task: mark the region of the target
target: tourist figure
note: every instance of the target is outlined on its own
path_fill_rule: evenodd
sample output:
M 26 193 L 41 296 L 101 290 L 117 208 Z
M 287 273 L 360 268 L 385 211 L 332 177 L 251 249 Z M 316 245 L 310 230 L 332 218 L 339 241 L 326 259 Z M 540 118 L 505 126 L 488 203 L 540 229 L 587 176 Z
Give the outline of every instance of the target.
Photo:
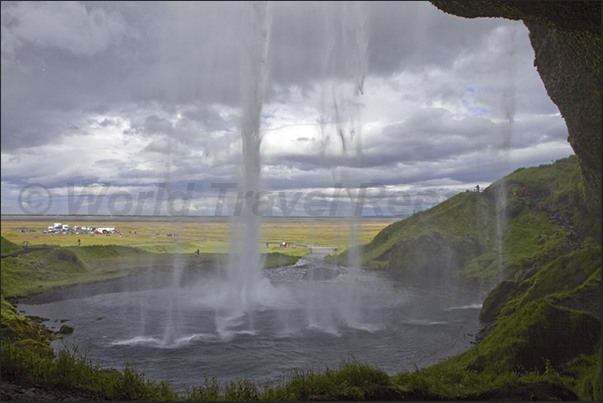
M 79 240 L 78 238 L 78 246 L 80 246 L 81 242 L 80 238 Z
M 479 194 L 480 189 L 479 185 L 480 184 L 476 185 L 476 190 Z
M 269 242 L 266 242 L 266 248 L 269 248 Z

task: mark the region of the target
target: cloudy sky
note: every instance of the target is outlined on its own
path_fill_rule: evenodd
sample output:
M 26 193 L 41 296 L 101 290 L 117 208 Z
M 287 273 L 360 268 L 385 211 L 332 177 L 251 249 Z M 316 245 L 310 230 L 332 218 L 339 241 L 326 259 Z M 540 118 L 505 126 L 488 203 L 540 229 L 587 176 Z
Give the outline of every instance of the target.
M 265 20 L 256 18 L 258 8 L 243 2 L 2 2 L 1 204 L 3 214 L 46 213 L 234 215 L 237 197 L 245 190 L 242 180 L 242 119 L 249 104 L 245 95 L 259 87 L 263 95 L 260 124 L 262 198 L 258 211 L 266 215 L 350 215 L 349 196 L 367 196 L 362 214 L 407 215 L 479 184 L 482 188 L 520 167 L 538 166 L 574 154 L 567 141 L 567 130 L 556 106 L 551 102 L 533 64 L 534 54 L 523 22 L 483 18 L 471 20 L 445 14 L 427 2 L 371 2 L 367 3 L 279 2 L 268 5 Z

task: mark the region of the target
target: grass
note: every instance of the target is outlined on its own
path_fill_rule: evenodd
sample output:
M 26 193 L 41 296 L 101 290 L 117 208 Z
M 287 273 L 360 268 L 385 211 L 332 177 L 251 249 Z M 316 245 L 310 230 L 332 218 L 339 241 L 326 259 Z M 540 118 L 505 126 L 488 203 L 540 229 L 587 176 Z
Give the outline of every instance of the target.
M 84 391 L 91 394 L 96 394 L 99 398 L 111 400 L 179 400 L 179 396 L 172 390 L 169 384 L 162 382 L 156 382 L 145 379 L 144 374 L 140 374 L 128 366 L 121 372 L 102 368 L 84 354 L 80 354 L 75 346 L 66 350 L 61 350 L 54 356 L 41 356 L 25 349 L 17 347 L 11 343 L 2 341 L 2 378 L 51 387 Z
M 262 400 L 276 401 L 287 400 L 322 400 L 336 396 L 344 397 L 348 400 L 363 400 L 374 389 L 388 388 L 391 384 L 391 377 L 379 368 L 361 363 L 351 356 L 342 361 L 336 369 L 329 369 L 318 371 L 311 369 L 295 369 L 288 374 L 283 384 L 267 390 L 262 396 Z
M 501 316 L 507 316 L 528 303 L 545 297 L 554 296 L 558 299 L 567 298 L 600 286 L 601 251 L 600 246 L 594 245 L 592 241 L 582 249 L 576 250 L 567 255 L 563 255 L 554 259 L 535 272 L 532 276 L 506 281 L 499 284 L 484 301 L 480 316 L 482 320 L 490 322 Z M 534 267 L 530 265 L 526 267 Z
M 2 298 L 23 297 L 80 283 L 94 282 L 156 270 L 170 270 L 178 258 L 185 267 L 193 267 L 204 270 L 213 270 L 218 267 L 225 267 L 228 254 L 201 254 L 199 258 L 188 255 L 165 253 L 153 253 L 129 247 L 112 245 L 96 246 L 66 247 L 37 251 L 16 257 L 9 257 L 2 259 L 1 282 Z M 296 250 L 289 254 L 270 252 L 264 254 L 264 269 L 295 264 L 301 256 L 310 252 L 305 248 Z
M 548 165 L 518 170 L 488 187 L 482 193 L 466 192 L 458 194 L 430 209 L 416 214 L 404 220 L 390 224 L 375 236 L 371 242 L 360 247 L 363 269 L 386 270 L 402 278 L 413 276 L 448 279 L 455 276 L 491 287 L 506 278 L 511 278 L 525 266 L 526 260 L 534 259 L 545 265 L 573 247 L 573 240 L 565 235 L 568 230 L 559 226 L 551 220 L 550 215 L 558 212 L 565 218 L 579 217 L 584 208 L 584 203 L 581 199 L 579 179 L 575 174 L 580 170 L 576 156 L 572 156 Z M 337 255 L 330 256 L 328 262 L 347 265 L 351 251 L 347 250 Z M 600 227 L 591 222 L 583 229 L 600 234 Z M 504 204 L 499 201 L 498 194 L 505 194 Z M 545 211 L 533 208 L 542 204 Z
M 84 235 L 40 234 L 50 223 L 42 221 L 18 221 L 2 220 L 1 236 L 16 244 L 19 249 L 26 240 L 32 246 L 42 244 L 58 246 L 76 246 L 79 238 L 82 246 L 95 245 L 113 245 L 137 247 L 142 250 L 157 253 L 192 253 L 198 249 L 203 253 L 228 253 L 232 234 L 228 221 L 220 222 L 203 221 L 202 217 L 198 222 L 158 222 L 138 220 L 127 222 L 111 222 L 104 218 L 94 224 L 116 228 L 121 234 L 88 234 Z M 280 249 L 280 242 L 300 243 L 324 247 L 344 249 L 349 245 L 350 239 L 349 223 L 344 220 L 320 220 L 300 219 L 296 221 L 263 221 L 258 247 L 262 252 L 279 251 L 291 255 L 294 248 Z M 362 243 L 368 242 L 384 227 L 394 220 L 376 220 L 364 219 L 361 224 L 359 239 Z M 70 226 L 78 225 L 92 226 L 93 222 L 87 223 L 74 218 L 67 221 L 60 219 Z M 17 232 L 22 228 L 27 228 L 26 232 Z M 265 248 L 266 242 L 270 242 L 270 248 Z
M 388 386 L 391 377 L 380 369 L 357 362 L 353 357 L 343 361 L 337 368 L 323 371 L 316 371 L 309 369 L 298 369 L 291 371 L 281 385 L 274 387 L 264 387 L 243 379 L 222 384 L 213 378 L 206 380 L 205 384 L 191 388 L 187 393 L 175 393 L 168 382 L 157 382 L 147 379 L 144 374 L 137 372 L 129 365 L 122 371 L 104 369 L 88 356 L 79 352 L 75 346 L 60 351 L 54 356 L 41 356 L 3 340 L 1 349 L 2 359 L 2 378 L 43 386 L 73 389 L 96 395 L 98 399 L 119 400 L 148 400 L 201 401 L 298 400 L 319 399 L 338 394 L 348 397 L 363 398 L 368 391 Z
M 490 200 L 481 194 L 470 192 L 463 192 L 428 210 L 420 212 L 402 221 L 391 224 L 382 231 L 369 243 L 362 247 L 362 267 L 369 269 L 381 269 L 402 275 L 407 272 L 406 268 L 411 267 L 418 272 L 427 272 L 433 267 L 441 266 L 445 264 L 440 257 L 446 260 L 446 265 L 450 262 L 462 266 L 469 257 L 477 256 L 493 246 L 491 240 L 495 227 L 495 223 L 489 212 L 492 208 Z M 347 263 L 348 253 L 344 252 L 333 260 L 343 264 Z M 446 258 L 442 256 L 445 249 Z
M 393 383 L 400 389 L 405 391 L 428 392 L 436 396 L 452 399 L 458 397 L 481 394 L 488 391 L 509 389 L 517 387 L 522 384 L 530 384 L 541 382 L 561 383 L 558 376 L 545 375 L 535 371 L 529 371 L 481 372 L 470 370 L 458 365 L 451 365 L 447 364 L 441 365 L 437 364 L 428 368 L 411 372 L 401 373 L 393 377 Z
M 601 265 L 599 245 L 587 242 L 584 248 L 558 258 L 548 264 L 533 276 L 518 282 L 505 282 L 498 287 L 505 298 L 501 300 L 499 309 L 492 317 L 498 321 L 492 331 L 470 350 L 433 366 L 419 371 L 402 373 L 395 376 L 395 383 L 405 390 L 421 390 L 451 398 L 462 395 L 480 393 L 489 390 L 502 389 L 540 382 L 553 383 L 572 390 L 582 400 L 600 400 L 600 350 L 601 320 L 588 312 L 565 308 L 566 301 L 576 298 L 582 298 L 593 290 L 600 290 Z M 484 303 L 484 309 L 488 309 L 488 299 L 496 299 L 496 289 Z M 502 290 L 511 283 L 511 290 Z
M 231 234 L 228 222 L 173 223 L 163 222 L 109 222 L 102 225 L 118 228 L 122 234 L 72 235 L 41 235 L 31 232 L 18 232 L 17 228 L 40 230 L 47 227 L 47 223 L 40 221 L 2 221 L 2 240 L 3 256 L 23 249 L 20 245 L 27 240 L 30 248 L 42 245 L 61 246 L 53 250 L 38 251 L 16 257 L 2 258 L 2 298 L 21 297 L 79 283 L 98 281 L 139 273 L 144 271 L 169 269 L 177 258 L 184 259 L 186 264 L 202 264 L 205 268 L 213 261 L 223 259 L 229 248 L 228 238 Z M 319 246 L 344 248 L 349 240 L 349 224 L 344 221 L 316 221 L 300 220 L 300 222 L 264 222 L 262 229 L 262 239 L 257 248 L 265 255 L 265 268 L 294 264 L 301 257 L 310 252 L 309 248 L 293 246 L 280 248 L 281 241 Z M 367 241 L 386 225 L 387 221 L 367 221 L 361 222 L 361 238 Z M 193 261 L 192 252 L 200 250 L 201 258 Z M 81 246 L 77 246 L 77 239 L 81 239 Z M 81 223 L 69 222 L 72 226 Z M 270 242 L 268 249 L 265 242 Z
M 389 375 L 377 367 L 364 364 L 350 357 L 334 368 L 319 370 L 308 368 L 297 368 L 289 372 L 279 385 L 268 387 L 242 379 L 222 384 L 214 378 L 207 378 L 204 384 L 193 387 L 184 393 L 175 393 L 168 382 L 157 382 L 148 379 L 129 365 L 122 371 L 109 370 L 102 368 L 90 357 L 77 351 L 76 347 L 60 351 L 55 357 L 41 356 L 3 341 L 2 346 L 2 377 L 40 386 L 55 387 L 82 391 L 95 395 L 96 399 L 121 400 L 221 401 L 252 401 L 365 400 L 392 398 L 399 400 L 415 400 L 419 397 L 434 400 L 474 397 L 486 392 L 496 390 L 507 390 L 524 385 L 547 383 L 561 386 L 575 391 L 582 400 L 600 400 L 600 350 L 590 355 L 579 356 L 572 367 L 576 377 L 563 376 L 550 365 L 546 365 L 543 371 L 521 369 L 497 371 L 490 368 L 479 371 L 468 368 L 464 357 L 453 358 L 425 369 Z
M 7 298 L 21 297 L 79 283 L 99 281 L 114 277 L 118 277 L 173 264 L 173 256 L 155 256 L 147 252 L 137 251 L 133 248 L 113 246 L 91 246 L 87 247 L 67 247 L 48 250 L 41 250 L 15 257 L 9 257 L 2 259 L 1 282 L 2 297 Z
M 2 237 L 1 240 L 1 255 L 8 255 L 17 252 L 21 251 L 23 248 L 20 246 Z

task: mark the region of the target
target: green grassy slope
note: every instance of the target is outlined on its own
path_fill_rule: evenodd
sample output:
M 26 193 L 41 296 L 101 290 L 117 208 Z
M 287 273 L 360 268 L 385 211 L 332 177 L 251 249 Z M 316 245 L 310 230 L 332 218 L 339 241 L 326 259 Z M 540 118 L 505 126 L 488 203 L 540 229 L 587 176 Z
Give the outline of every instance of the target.
M 504 278 L 511 277 L 526 264 L 524 260 L 544 255 L 556 257 L 579 244 L 572 218 L 580 214 L 579 191 L 575 172 L 579 172 L 577 159 L 573 156 L 549 165 L 518 170 L 488 187 L 483 193 L 469 192 L 460 193 L 431 209 L 424 211 L 384 228 L 370 243 L 362 246 L 362 267 L 366 269 L 383 269 L 401 277 L 424 277 L 449 279 L 453 275 L 494 285 Z M 347 265 L 349 250 L 329 258 L 330 262 Z M 499 199 L 498 194 L 505 194 L 504 202 Z
M 161 263 L 166 258 L 160 255 L 156 257 L 152 254 L 132 248 L 111 245 L 104 246 L 67 247 L 33 251 L 19 256 L 3 258 L 1 264 L 1 289 L 3 298 L 22 297 L 36 293 L 47 291 L 53 288 L 66 286 L 82 282 L 96 281 L 129 274 Z
M 63 247 L 45 250 L 39 250 L 18 256 L 3 258 L 1 264 L 1 290 L 3 298 L 23 297 L 55 288 L 86 282 L 98 281 L 130 275 L 150 270 L 162 270 L 172 268 L 178 259 L 186 268 L 204 269 L 208 270 L 226 266 L 227 254 L 201 254 L 199 258 L 195 258 L 190 254 L 183 255 L 168 253 L 153 253 L 137 248 L 113 245 L 95 245 L 78 247 Z M 295 264 L 301 256 L 293 256 L 275 252 L 263 254 L 265 268 L 269 268 Z
M 1 245 L 1 254 L 2 256 L 11 254 L 17 252 L 21 251 L 23 249 L 21 246 L 14 243 L 2 237 L 0 247 Z

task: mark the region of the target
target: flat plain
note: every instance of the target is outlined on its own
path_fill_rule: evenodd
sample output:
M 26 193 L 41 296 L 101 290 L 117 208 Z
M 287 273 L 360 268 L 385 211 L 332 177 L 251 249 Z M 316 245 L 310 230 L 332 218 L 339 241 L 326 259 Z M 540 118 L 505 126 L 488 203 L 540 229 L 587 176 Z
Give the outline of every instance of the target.
M 81 245 L 112 245 L 129 246 L 156 253 L 192 253 L 198 249 L 202 253 L 225 253 L 229 251 L 231 239 L 236 239 L 237 232 L 243 224 L 234 220 L 230 217 L 208 217 L 108 216 L 2 216 L 1 227 L 1 236 L 21 246 L 26 242 L 30 245 L 76 246 L 79 238 Z M 258 247 L 264 252 L 277 250 L 289 254 L 293 254 L 304 246 L 345 249 L 352 243 L 359 244 L 367 243 L 383 228 L 400 219 L 391 217 L 331 218 L 277 217 L 267 217 L 263 219 Z M 91 227 L 113 227 L 119 232 L 112 234 L 51 234 L 41 232 L 56 223 L 66 224 L 70 227 L 80 226 Z M 289 248 L 281 248 L 281 242 L 289 242 Z

